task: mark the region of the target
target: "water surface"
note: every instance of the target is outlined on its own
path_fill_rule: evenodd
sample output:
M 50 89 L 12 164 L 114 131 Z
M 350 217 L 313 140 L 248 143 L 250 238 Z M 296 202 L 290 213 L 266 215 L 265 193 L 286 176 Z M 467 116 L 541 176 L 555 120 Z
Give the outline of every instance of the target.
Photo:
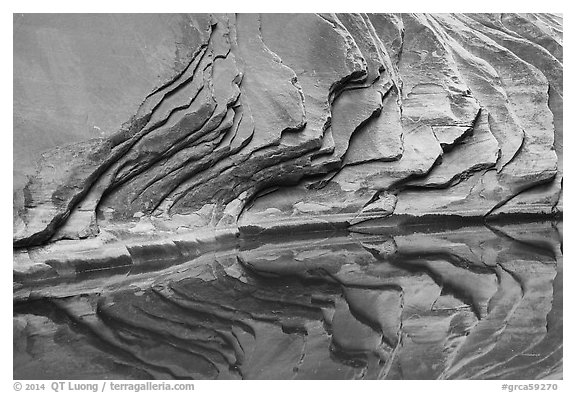
M 561 222 L 526 222 L 491 225 L 397 228 L 366 228 L 364 234 L 344 232 L 300 234 L 296 236 L 240 238 L 238 245 L 175 263 L 159 264 L 152 270 L 130 268 L 91 273 L 33 290 L 35 300 L 17 301 L 14 307 L 14 379 L 72 379 L 152 379 L 512 379 L 561 378 L 562 366 L 562 249 Z

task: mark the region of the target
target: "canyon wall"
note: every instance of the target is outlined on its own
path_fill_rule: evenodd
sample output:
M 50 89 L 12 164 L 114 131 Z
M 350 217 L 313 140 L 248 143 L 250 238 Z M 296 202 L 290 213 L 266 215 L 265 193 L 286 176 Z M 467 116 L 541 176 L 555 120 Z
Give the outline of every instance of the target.
M 13 372 L 16 379 L 561 379 L 563 374 L 563 255 L 562 192 L 563 74 L 562 17 L 548 14 L 371 14 L 103 15 L 14 15 L 14 149 Z
M 185 232 L 197 229 L 235 227 L 246 233 L 353 227 L 375 219 L 395 224 L 447 218 L 488 220 L 506 215 L 557 215 L 562 213 L 562 72 L 562 18 L 546 14 L 277 14 L 193 15 L 32 15 L 14 15 L 14 247 L 38 246 L 62 239 L 78 239 L 135 232 Z

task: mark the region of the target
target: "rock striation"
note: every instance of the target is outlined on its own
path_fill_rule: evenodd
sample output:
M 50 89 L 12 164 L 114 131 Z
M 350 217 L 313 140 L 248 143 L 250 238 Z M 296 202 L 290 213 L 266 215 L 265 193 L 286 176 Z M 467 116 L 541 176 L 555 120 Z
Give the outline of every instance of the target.
M 14 220 L 14 247 L 38 246 L 61 239 L 82 239 L 148 225 L 162 232 L 238 226 L 248 232 L 315 226 L 349 227 L 365 220 L 385 218 L 408 220 L 437 216 L 471 217 L 489 220 L 504 215 L 557 215 L 562 213 L 562 19 L 554 15 L 526 14 L 262 14 L 187 15 L 183 21 L 166 18 L 158 20 L 160 27 L 173 23 L 181 27 L 186 49 L 162 82 L 152 80 L 142 102 L 119 129 L 92 139 L 86 138 L 45 151 L 25 186 L 16 192 Z M 29 107 L 15 102 L 15 116 L 26 119 Z M 105 21 L 106 26 L 119 22 L 119 16 Z
M 14 15 L 14 135 L 14 378 L 55 379 L 557 379 L 562 377 L 563 60 L 562 16 L 547 14 L 195 14 L 187 15 Z

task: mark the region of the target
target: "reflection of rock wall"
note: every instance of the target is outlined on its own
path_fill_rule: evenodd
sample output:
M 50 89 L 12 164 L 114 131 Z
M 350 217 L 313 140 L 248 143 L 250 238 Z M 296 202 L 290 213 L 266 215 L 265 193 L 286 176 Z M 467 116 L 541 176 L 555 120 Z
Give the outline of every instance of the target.
M 107 119 L 106 134 L 87 141 L 75 116 L 66 129 L 76 129 L 81 141 L 45 152 L 38 170 L 23 189 L 24 204 L 15 218 L 15 246 L 36 245 L 60 238 L 90 237 L 119 223 L 138 222 L 164 229 L 235 225 L 241 213 L 240 225 L 251 230 L 307 224 L 348 226 L 367 219 L 394 216 L 450 215 L 479 217 L 504 213 L 554 214 L 562 211 L 562 19 L 549 15 L 386 15 L 243 14 L 237 15 L 166 17 L 158 22 L 154 36 L 115 35 L 113 45 L 141 48 L 152 40 L 158 48 L 177 48 L 180 63 L 163 67 L 166 61 L 147 63 L 136 71 L 116 74 L 85 95 L 96 102 L 78 100 L 76 108 L 90 106 L 89 113 Z M 34 119 L 30 95 L 24 93 L 30 82 L 16 76 L 15 111 L 17 118 Z M 109 101 L 111 84 L 131 86 L 126 105 Z M 133 67 L 138 60 L 157 53 L 157 49 L 132 55 L 127 61 Z M 70 60 L 71 51 L 65 48 L 53 64 Z M 16 60 L 20 51 L 35 52 L 29 46 L 15 46 Z M 110 133 L 124 115 L 130 122 Z M 76 67 L 60 69 L 54 78 L 60 78 Z M 104 22 L 113 25 L 125 17 L 116 16 Z M 100 44 L 96 38 L 84 39 L 88 46 Z M 182 34 L 186 38 L 180 47 L 173 42 Z M 80 51 L 80 65 L 89 56 Z M 173 77 L 163 86 L 160 81 L 168 75 Z M 71 91 L 85 94 L 85 90 L 76 86 Z
M 128 249 L 125 266 L 110 270 L 77 271 L 76 279 L 59 279 L 57 287 L 49 281 L 34 282 L 33 274 L 23 276 L 15 288 L 14 349 L 15 378 L 114 378 L 289 379 L 514 379 L 561 378 L 562 369 L 562 260 L 561 227 L 548 222 L 522 224 L 435 228 L 428 225 L 423 232 L 400 226 L 383 235 L 338 233 L 282 239 L 261 237 L 227 250 L 191 256 L 196 249 L 179 243 L 166 243 L 139 253 L 134 247 Z M 177 250 L 189 256 L 167 261 Z

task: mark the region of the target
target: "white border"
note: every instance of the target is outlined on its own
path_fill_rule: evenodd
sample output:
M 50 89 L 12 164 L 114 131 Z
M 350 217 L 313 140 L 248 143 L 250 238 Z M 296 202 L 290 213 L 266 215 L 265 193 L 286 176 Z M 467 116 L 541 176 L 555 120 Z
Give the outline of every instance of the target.
M 573 15 L 566 1 L 507 1 L 485 0 L 477 2 L 436 0 L 430 1 L 367 1 L 315 1 L 311 0 L 261 1 L 231 0 L 143 1 L 95 0 L 89 2 L 53 0 L 7 1 L 2 3 L 1 24 L 2 53 L 7 57 L 1 64 L 3 81 L 2 108 L 4 124 L 1 161 L 2 181 L 8 181 L 12 176 L 12 164 L 8 161 L 12 151 L 12 115 L 7 108 L 12 108 L 12 53 L 12 13 L 57 12 L 61 13 L 118 12 L 125 13 L 220 12 L 431 12 L 551 12 L 564 13 L 564 68 L 569 71 L 564 75 L 565 108 L 576 108 L 573 96 L 574 78 L 570 71 L 574 69 L 574 34 L 572 26 Z M 502 392 L 502 381 L 310 381 L 299 382 L 283 381 L 279 383 L 262 381 L 223 382 L 213 381 L 195 381 L 195 391 L 224 390 L 228 392 L 269 391 L 290 391 L 294 389 L 315 389 L 319 391 L 348 391 L 356 389 L 380 391 L 386 389 L 397 391 L 431 389 L 440 389 L 444 392 Z M 11 320 L 12 294 L 11 196 L 6 185 L 5 192 L 1 193 L 1 231 L 2 294 L 0 298 L 2 323 L 1 325 L 4 351 L 0 371 L 0 391 L 13 392 L 12 369 L 12 348 L 12 324 Z M 567 132 L 564 138 L 565 154 L 564 171 L 568 178 L 564 183 L 564 222 L 564 239 L 569 240 L 564 248 L 565 271 L 564 304 L 573 305 L 574 290 L 570 283 L 574 277 L 573 257 L 574 253 L 571 246 L 573 216 L 570 201 L 575 192 L 571 178 L 574 167 L 574 157 L 570 154 L 573 143 L 573 120 L 570 109 L 564 119 L 564 128 Z M 564 381 L 546 381 L 560 385 L 559 391 L 574 391 L 576 377 L 568 370 L 574 370 L 574 338 L 570 330 L 575 327 L 573 312 L 569 307 L 563 314 L 565 326 L 564 347 Z M 509 381 L 518 384 L 522 381 Z

